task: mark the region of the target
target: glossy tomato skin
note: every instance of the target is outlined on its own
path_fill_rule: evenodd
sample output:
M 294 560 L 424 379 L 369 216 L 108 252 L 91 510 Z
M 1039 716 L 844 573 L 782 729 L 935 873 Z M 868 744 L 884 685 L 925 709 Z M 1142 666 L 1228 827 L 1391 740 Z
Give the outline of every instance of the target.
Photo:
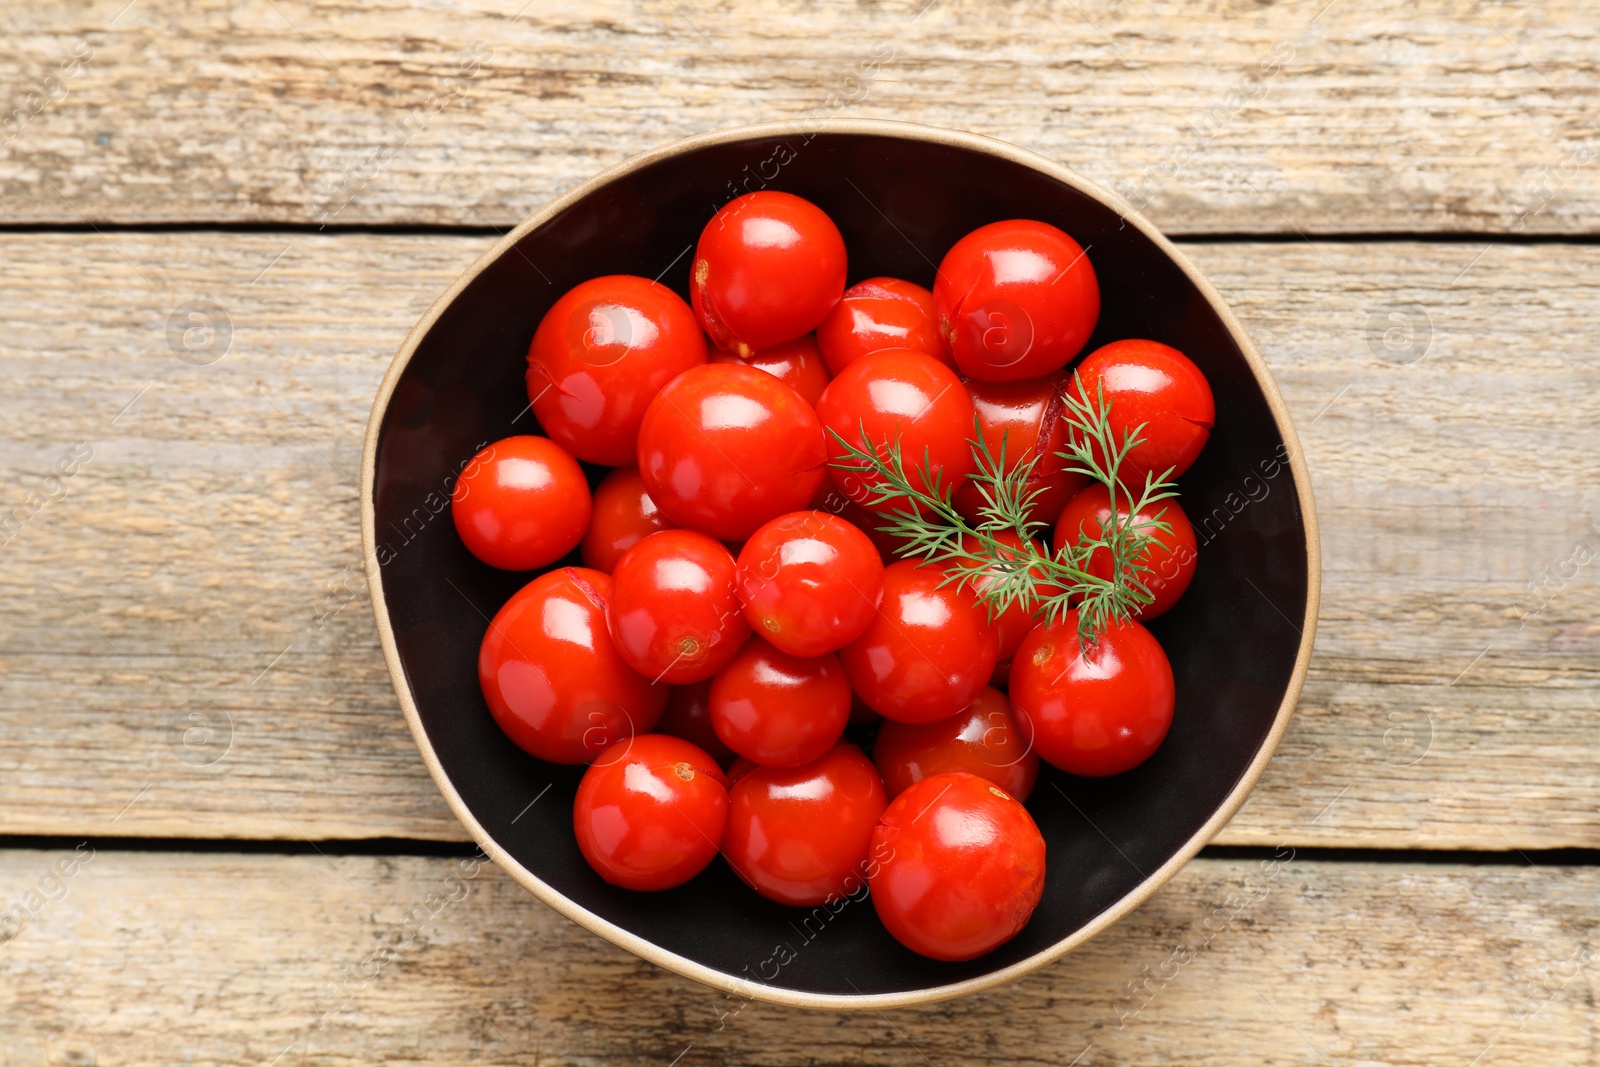
M 851 689 L 837 656 L 797 657 L 784 652 L 758 637 L 752 637 L 734 658 L 713 677 L 709 699 L 712 724 L 720 740 L 731 750 L 764 766 L 793 767 L 813 761 L 837 744 L 850 715 Z
M 718 350 L 711 354 L 711 363 L 740 363 L 769 373 L 795 390 L 809 404 L 815 406 L 832 377 L 819 351 L 815 334 L 808 333 L 797 339 L 767 348 L 756 350 L 747 358 L 742 358 L 734 352 Z
M 827 452 L 816 412 L 797 392 L 768 373 L 748 366 L 712 364 L 685 372 L 660 392 L 647 412 L 639 434 L 639 470 L 651 499 L 672 524 L 698 530 L 725 541 L 742 541 L 771 518 L 806 507 L 823 481 Z
M 928 476 L 936 476 L 942 486 L 958 485 L 972 471 L 973 462 L 968 438 L 973 430 L 973 404 L 953 371 L 926 354 L 904 350 L 884 350 L 856 360 L 831 381 L 816 409 L 827 434 L 829 461 L 843 460 L 846 454 L 833 432 L 857 447 L 870 446 L 884 456 L 897 440 L 911 482 L 926 491 L 931 488 Z M 874 480 L 866 471 L 828 467 L 836 487 L 851 501 L 862 505 L 871 499 Z M 876 504 L 881 511 L 909 508 L 909 500 Z
M 1008 220 L 980 227 L 958 241 L 946 254 L 939 267 L 934 292 L 939 318 L 961 372 L 972 379 L 1001 382 L 1041 377 L 1056 372 L 1077 355 L 1094 330 L 1101 306 L 1096 274 L 1083 248 L 1066 233 L 1045 223 L 1029 220 Z
M 765 189 L 736 198 L 717 212 L 701 233 L 691 273 L 691 301 L 697 317 L 715 344 L 747 358 L 754 351 L 788 342 L 817 328 L 838 301 L 846 283 L 847 259 L 844 241 L 833 221 L 819 207 L 793 194 Z
M 590 521 L 592 501 L 585 475 L 570 453 L 548 438 L 523 435 L 496 441 L 477 453 L 462 472 L 452 492 L 452 517 L 458 533 L 469 551 L 480 560 L 503 570 L 529 570 L 550 565 L 578 546 Z
M 817 331 L 817 341 L 829 372 L 835 375 L 861 357 L 885 350 L 911 350 L 925 353 L 954 369 L 955 363 L 947 342 L 939 328 L 933 293 L 911 282 L 889 277 L 874 277 L 850 287 Z
M 764 897 L 784 904 L 810 907 L 860 895 L 871 872 L 871 838 L 887 802 L 882 782 L 870 760 L 855 745 L 839 745 L 811 763 L 792 768 L 759 767 L 749 770 L 733 784 L 728 825 L 721 849 L 735 873 Z
M 1089 482 L 1086 476 L 1068 469 L 1073 465 L 1059 455 L 1067 445 L 1068 423 L 1063 417 L 1065 407 L 1061 396 L 1070 378 L 1063 373 L 1047 377 L 998 383 L 970 380 L 965 383 L 973 404 L 979 431 L 992 456 L 998 461 L 1004 446 L 1005 470 L 1009 471 L 1037 456 L 1027 487 L 1029 493 L 1037 492 L 1030 517 L 1042 523 L 1052 523 L 1071 496 Z M 979 486 L 970 477 L 953 495 L 956 508 L 970 520 L 977 521 L 986 501 Z
M 582 460 L 605 465 L 628 465 L 634 461 L 638 431 L 646 409 L 662 387 L 686 369 L 706 363 L 706 344 L 691 309 L 670 288 L 645 278 L 613 274 L 583 282 L 561 297 L 542 318 L 528 353 L 527 388 L 534 412 L 545 432 Z
M 933 566 L 902 560 L 885 568 L 883 597 L 875 617 L 861 636 L 841 650 L 840 657 L 854 689 L 868 705 L 888 719 L 909 723 L 930 723 L 952 715 L 969 705 L 989 681 L 998 657 L 998 639 L 974 593 L 954 583 L 940 586 L 945 573 Z
M 804 511 L 778 517 L 760 528 L 745 544 L 738 558 L 738 585 L 746 619 L 752 630 L 780 649 L 797 656 L 819 656 L 835 651 L 859 636 L 872 619 L 881 598 L 884 567 L 879 553 L 867 535 L 845 520 L 821 511 Z
M 618 655 L 606 625 L 606 603 L 612 592 L 611 577 L 590 569 L 568 567 L 542 574 L 509 599 L 492 620 L 481 644 L 478 666 L 480 685 L 494 719 L 513 742 L 536 757 L 558 764 L 585 764 L 616 743 L 654 728 L 669 697 L 667 689 L 638 674 Z
M 607 475 L 593 493 L 592 516 L 582 541 L 582 556 L 586 566 L 610 574 L 624 552 L 646 536 L 670 526 L 651 498 L 637 470 L 631 467 L 618 467 Z
M 1141 764 L 1159 747 L 1171 724 L 1175 700 L 1174 679 L 1168 658 L 1158 642 L 1141 624 L 1132 621 L 1111 628 L 1087 651 L 1079 643 L 1075 610 L 1054 626 L 1039 626 L 1026 637 L 1013 660 L 1009 691 L 1020 729 L 1042 759 L 1067 773 L 1095 777 L 1120 774 Z
M 925 724 L 883 723 L 874 744 L 873 757 L 891 800 L 920 780 L 936 774 L 961 771 L 977 775 L 1001 787 L 1020 801 L 1026 801 L 1037 780 L 1039 759 L 1022 736 L 1006 695 L 993 688 L 985 688 L 968 708 L 947 719 Z
M 990 781 L 969 773 L 954 772 L 932 775 L 907 788 L 886 808 L 872 837 L 873 857 L 881 857 L 870 881 L 873 905 L 888 931 L 907 948 L 934 959 L 957 962 L 982 956 L 1010 940 L 1025 927 L 1043 894 L 1046 843 L 1024 805 Z
M 636 891 L 660 891 L 683 884 L 703 870 L 714 858 L 726 826 L 729 807 L 726 776 L 706 752 L 684 740 L 659 734 L 644 734 L 611 747 L 590 766 L 579 783 L 574 806 L 574 828 L 579 849 L 592 868 L 609 884 Z
M 665 711 L 656 727 L 657 732 L 682 739 L 705 751 L 721 766 L 726 767 L 736 759 L 736 754 L 718 739 L 711 719 L 709 697 L 712 680 L 706 679 L 699 682 L 672 687 Z
M 1076 379 L 1071 386 L 1073 395 L 1095 403 L 1101 389 L 1110 406 L 1109 423 L 1117 441 L 1122 441 L 1124 433 L 1143 425 L 1140 444 L 1129 453 L 1119 471 L 1119 479 L 1129 487 L 1142 486 L 1147 471 L 1160 475 L 1170 467 L 1175 477 L 1184 473 L 1201 453 L 1215 419 L 1215 403 L 1209 384 L 1198 367 L 1179 350 L 1152 340 L 1132 339 L 1113 342 L 1094 351 L 1075 368 Z
M 1168 498 L 1131 516 L 1136 526 L 1152 522 L 1158 517 L 1172 527 L 1169 533 L 1151 532 L 1152 543 L 1140 560 L 1149 568 L 1141 579 L 1155 599 L 1133 613 L 1136 620 L 1147 621 L 1169 611 L 1184 594 L 1192 580 L 1198 559 L 1196 533 L 1186 514 L 1177 500 Z M 1077 544 L 1081 536 L 1098 537 L 1111 518 L 1110 495 L 1104 484 L 1095 483 L 1074 496 L 1057 520 L 1052 546 L 1058 554 L 1067 543 Z M 1111 578 L 1111 552 L 1101 548 L 1092 555 L 1087 570 L 1105 580 Z M 1119 513 L 1126 515 L 1131 502 L 1119 493 Z
M 626 551 L 613 572 L 613 589 L 607 612 L 610 633 L 619 655 L 637 671 L 655 681 L 682 686 L 709 678 L 734 657 L 750 634 L 737 597 L 735 562 L 725 546 L 709 537 L 691 530 L 672 529 L 653 534 Z

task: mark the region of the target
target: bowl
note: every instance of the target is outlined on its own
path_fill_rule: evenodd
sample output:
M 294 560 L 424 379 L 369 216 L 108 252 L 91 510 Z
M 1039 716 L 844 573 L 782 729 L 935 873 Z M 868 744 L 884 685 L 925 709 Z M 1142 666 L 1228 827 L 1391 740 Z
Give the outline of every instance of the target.
M 1228 821 L 1259 777 L 1287 725 L 1307 669 L 1317 608 L 1319 565 L 1310 480 L 1287 412 L 1263 360 L 1209 281 L 1124 200 L 1047 159 L 994 139 L 906 123 L 852 120 L 751 126 L 694 136 L 614 166 L 554 201 L 503 238 L 440 297 L 406 338 L 378 390 L 365 439 L 361 496 L 363 548 L 378 631 L 399 701 L 427 768 L 456 816 L 491 858 L 537 897 L 586 929 L 658 965 L 741 997 L 823 1008 L 875 1008 L 931 1001 L 995 987 L 1059 958 L 1126 915 L 1158 889 Z M 1106 779 L 1078 779 L 1044 768 L 1029 806 L 1047 842 L 1047 885 L 1033 920 L 1016 938 L 986 956 L 963 963 L 934 962 L 900 946 L 879 923 L 868 899 L 811 911 L 769 903 L 742 884 L 720 859 L 684 887 L 648 895 L 610 887 L 588 868 L 575 843 L 570 806 L 583 768 L 547 765 L 521 752 L 497 728 L 480 693 L 476 670 L 479 642 L 496 610 L 534 574 L 498 572 L 473 558 L 458 539 L 447 510 L 454 477 L 485 442 L 537 430 L 524 387 L 525 356 L 540 316 L 567 288 L 598 274 L 655 276 L 686 297 L 692 247 L 711 214 L 733 196 L 759 187 L 789 191 L 818 203 L 839 224 L 850 252 L 850 281 L 891 274 L 931 287 L 938 259 L 958 238 L 981 224 L 1019 216 L 1053 223 L 1085 245 L 1100 280 L 1103 307 L 1086 352 L 1119 337 L 1151 337 L 1183 349 L 1209 377 L 1219 414 L 1207 448 L 1179 484 L 1202 547 L 1193 586 L 1176 608 L 1149 626 L 1170 654 L 1178 702 L 1170 735 L 1152 758 L 1132 772 Z

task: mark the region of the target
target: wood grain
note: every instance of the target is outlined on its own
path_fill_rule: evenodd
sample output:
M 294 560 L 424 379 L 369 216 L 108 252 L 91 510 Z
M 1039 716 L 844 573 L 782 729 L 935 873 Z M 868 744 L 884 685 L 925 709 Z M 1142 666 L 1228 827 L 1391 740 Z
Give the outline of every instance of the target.
M 10 222 L 254 221 L 508 226 L 601 167 L 684 135 L 754 121 L 839 115 L 906 119 L 987 133 L 1038 150 L 1131 197 L 1173 233 L 1414 232 L 1595 233 L 1600 217 L 1598 24 L 1588 0 L 1500 3 L 1442 0 L 1398 7 L 1383 0 L 1116 4 L 1106 0 L 880 0 L 649 1 L 485 0 L 355 4 L 338 0 L 200 1 L 179 5 L 98 0 L 92 3 L 12 5 L 0 68 L 0 181 Z
M 203 233 L 0 236 L 0 455 L 9 514 L 80 441 L 94 452 L 0 552 L 0 832 L 270 838 L 463 837 L 425 774 L 398 711 L 361 586 L 355 484 L 362 431 L 375 385 L 410 323 L 488 241 L 468 238 Z M 1600 247 L 1393 243 L 1218 243 L 1188 245 L 1255 335 L 1287 396 L 1307 452 L 1323 524 L 1324 593 L 1318 645 L 1298 715 L 1268 772 L 1222 842 L 1491 849 L 1600 845 L 1600 773 L 1593 762 L 1594 710 L 1600 703 L 1600 628 L 1593 616 L 1600 542 L 1600 376 L 1590 327 L 1600 309 Z M 209 367 L 180 362 L 167 340 L 172 310 L 204 297 L 227 310 L 232 346 Z M 1383 309 L 1407 307 L 1416 348 Z
M 29 920 L 0 952 L 0 1043 L 9 1063 L 230 1063 L 753 1064 L 1371 1064 L 1418 1065 L 1485 1063 L 1538 1066 L 1593 1062 L 1597 874 L 1593 869 L 1320 864 L 1289 858 L 1266 876 L 1257 862 L 1196 861 L 1137 913 L 1066 959 L 999 990 L 932 1007 L 860 1014 L 813 1012 L 739 1000 L 656 969 L 563 920 L 486 863 L 468 878 L 454 859 L 98 852 L 29 908 L 62 853 L 9 852 L 0 857 L 0 903 L 24 906 Z

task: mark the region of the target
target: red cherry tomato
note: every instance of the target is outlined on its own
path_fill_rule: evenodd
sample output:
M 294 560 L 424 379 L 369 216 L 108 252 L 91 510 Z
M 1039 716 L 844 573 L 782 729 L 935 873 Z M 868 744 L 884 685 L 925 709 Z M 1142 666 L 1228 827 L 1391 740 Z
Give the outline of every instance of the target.
M 673 686 L 665 711 L 655 729 L 660 733 L 683 739 L 700 748 L 713 757 L 720 766 L 728 766 L 737 756 L 717 736 L 711 720 L 709 697 L 711 681 L 707 679 L 690 685 Z
M 831 377 L 819 351 L 815 335 L 808 333 L 798 339 L 755 351 L 751 356 L 743 359 L 733 352 L 719 350 L 712 353 L 711 363 L 740 363 L 765 371 L 791 387 L 813 406 L 818 402 Z
M 872 902 L 883 924 L 899 942 L 919 954 L 943 961 L 961 961 L 981 956 L 1010 940 L 1026 926 L 1043 894 L 1045 870 L 1045 843 L 1035 823 L 1022 804 L 996 785 L 976 775 L 958 772 L 933 775 L 907 788 L 885 810 L 871 840 L 876 866 L 870 878 Z
M 1085 476 L 1070 470 L 1071 463 L 1058 455 L 1066 448 L 1068 424 L 1062 417 L 1064 406 L 1061 397 L 1068 378 L 1060 375 L 1016 382 L 994 383 L 970 380 L 965 383 L 974 406 L 980 433 L 991 454 L 998 462 L 1003 445 L 1006 472 L 1037 456 L 1026 490 L 1037 493 L 1030 517 L 1042 523 L 1051 523 L 1074 493 L 1088 483 Z M 970 477 L 956 492 L 953 499 L 959 511 L 970 520 L 979 521 L 981 508 L 987 503 L 978 484 Z
M 542 318 L 528 353 L 527 390 L 537 419 L 546 432 L 580 459 L 606 465 L 633 464 L 641 419 L 659 390 L 684 370 L 706 363 L 706 343 L 690 308 L 668 287 L 641 277 L 611 275 L 583 282 L 561 297 Z
M 452 517 L 459 535 L 472 555 L 496 568 L 517 571 L 545 567 L 569 553 L 581 541 L 591 516 L 591 495 L 582 469 L 567 451 L 546 437 L 516 436 L 492 443 L 476 454 L 463 471 L 452 492 Z
M 1101 389 L 1110 408 L 1108 421 L 1118 443 L 1126 432 L 1142 425 L 1141 443 L 1128 454 L 1117 475 L 1127 486 L 1142 486 L 1146 472 L 1161 474 L 1171 467 L 1174 477 L 1183 474 L 1194 462 L 1207 442 L 1215 417 L 1215 404 L 1208 382 L 1198 368 L 1180 351 L 1155 341 L 1134 339 L 1113 342 L 1093 352 L 1075 368 L 1076 378 L 1070 387 L 1072 394 L 1096 404 Z
M 974 430 L 972 401 L 953 371 L 926 354 L 898 350 L 879 352 L 852 362 L 830 383 L 816 409 L 827 434 L 829 462 L 844 459 L 846 453 L 833 434 L 858 447 L 870 447 L 887 456 L 891 445 L 898 442 L 907 473 L 920 490 L 929 491 L 931 477 L 944 487 L 959 485 L 973 467 L 969 437 Z M 852 501 L 862 505 L 871 500 L 873 479 L 859 469 L 828 468 L 836 486 Z M 908 510 L 910 502 L 902 499 L 873 505 L 877 510 Z
M 696 531 L 671 529 L 650 535 L 624 553 L 613 573 L 613 589 L 607 614 L 611 635 L 620 656 L 638 672 L 654 681 L 680 685 L 708 679 L 735 656 L 751 632 L 743 618 L 737 593 L 735 562 L 724 545 Z
M 822 482 L 827 452 L 816 411 L 796 392 L 771 375 L 747 366 L 712 364 L 685 372 L 661 391 L 647 413 L 639 435 L 639 469 L 651 498 L 671 523 L 696 529 L 722 540 L 741 541 L 770 519 L 806 507 Z
M 754 351 L 788 342 L 817 328 L 838 301 L 846 281 L 847 259 L 843 238 L 827 214 L 810 202 L 788 193 L 766 190 L 740 196 L 720 209 L 700 234 L 691 275 L 691 299 L 696 315 L 715 344 L 747 358 Z
M 955 365 L 947 343 L 939 328 L 933 293 L 920 286 L 897 278 L 875 277 L 850 287 L 817 331 L 817 341 L 829 372 L 835 376 L 856 359 L 884 350 L 911 350 L 925 353 L 954 369 Z
M 1191 523 L 1177 500 L 1167 499 L 1131 516 L 1135 527 L 1154 522 L 1158 517 L 1171 526 L 1170 534 L 1151 530 L 1152 543 L 1139 560 L 1149 568 L 1140 578 L 1155 599 L 1134 613 L 1136 619 L 1146 621 L 1169 611 L 1184 594 L 1192 580 L 1197 561 L 1197 538 Z M 1069 542 L 1076 545 L 1081 537 L 1095 538 L 1099 536 L 1111 518 L 1110 495 L 1104 484 L 1095 483 L 1074 496 L 1057 521 L 1052 546 L 1057 553 Z M 1087 569 L 1094 576 L 1111 579 L 1112 562 L 1109 550 L 1101 549 L 1092 554 Z M 1119 513 L 1126 519 L 1131 502 L 1119 492 Z
M 518 747 L 541 759 L 562 764 L 587 763 L 617 742 L 654 728 L 669 696 L 666 687 L 655 685 L 629 667 L 615 649 L 606 625 L 606 602 L 612 592 L 612 578 L 594 570 L 568 567 L 542 574 L 510 598 L 491 621 L 480 648 L 478 671 L 484 697 L 497 724 Z
M 887 802 L 882 782 L 871 762 L 854 745 L 839 745 L 813 762 L 795 768 L 755 767 L 734 783 L 723 853 L 737 875 L 764 897 L 791 906 L 815 906 L 862 894 L 871 870 L 870 840 Z
M 733 751 L 762 765 L 790 767 L 811 762 L 837 744 L 849 717 L 851 688 L 836 655 L 801 658 L 782 651 L 756 636 L 713 678 L 709 697 L 712 723 L 718 737 Z
M 977 775 L 997 785 L 1021 801 L 1026 801 L 1036 783 L 1039 761 L 1021 735 L 1005 694 L 986 687 L 968 708 L 947 719 L 927 724 L 907 724 L 888 721 L 881 726 L 874 743 L 873 758 L 891 799 L 923 779 L 936 774 L 961 771 Z
M 1042 582 L 1037 588 L 1037 596 L 1032 603 L 1016 601 L 989 621 L 995 631 L 999 658 L 1004 661 L 1012 656 L 1023 639 L 1037 624 L 1037 616 L 1044 600 L 1060 592 L 1059 587 Z M 1009 548 L 997 550 L 996 554 L 1008 560 L 1022 559 L 1026 556 L 1023 539 L 1012 530 L 1000 530 L 993 534 L 994 538 Z M 991 565 L 990 572 L 973 583 L 972 588 L 981 596 L 1003 579 Z M 977 539 L 969 536 L 962 539 L 969 551 L 979 551 Z M 1042 567 L 1034 568 L 1034 573 L 1042 578 Z
M 1010 694 L 1020 729 L 1042 759 L 1067 773 L 1097 777 L 1122 773 L 1144 762 L 1161 744 L 1171 724 L 1175 699 L 1174 679 L 1168 658 L 1155 638 L 1137 621 L 1109 628 L 1089 650 L 1079 643 L 1077 612 L 1071 611 L 1057 625 L 1036 627 L 1024 640 L 1012 663 Z
M 1028 220 L 1010 220 L 982 226 L 955 243 L 939 265 L 934 294 L 940 320 L 960 371 L 970 378 L 986 381 L 1011 381 L 1053 374 L 1075 357 L 1094 330 L 1101 302 L 1095 273 L 1085 250 L 1066 233 L 1045 223 Z
M 990 679 L 998 656 L 997 637 L 974 593 L 954 583 L 941 585 L 946 574 L 934 566 L 902 561 L 885 567 L 883 597 L 875 617 L 861 636 L 840 651 L 840 658 L 855 690 L 867 704 L 887 718 L 906 723 L 927 723 L 953 715 L 971 703 Z
M 609 884 L 637 891 L 659 891 L 683 884 L 704 869 L 717 854 L 729 811 L 726 777 L 709 755 L 685 740 L 649 733 L 611 747 L 582 775 L 574 806 L 574 828 L 579 849 L 592 868 Z
M 651 499 L 637 470 L 631 467 L 618 467 L 606 476 L 594 491 L 592 518 L 581 543 L 584 565 L 610 574 L 623 552 L 647 536 L 670 526 Z
M 739 589 L 746 619 L 753 630 L 780 649 L 797 656 L 818 656 L 837 650 L 858 636 L 873 618 L 882 593 L 883 562 L 869 537 L 847 521 L 821 511 L 804 511 L 782 516 L 764 525 L 746 543 L 738 558 Z

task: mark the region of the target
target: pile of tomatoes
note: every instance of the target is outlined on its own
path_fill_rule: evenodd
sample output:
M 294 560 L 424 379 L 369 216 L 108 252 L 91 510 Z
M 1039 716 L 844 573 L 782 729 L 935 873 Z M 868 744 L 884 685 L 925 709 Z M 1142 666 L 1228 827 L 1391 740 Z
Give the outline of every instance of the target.
M 833 221 L 812 202 L 767 190 L 732 200 L 705 226 L 692 260 L 690 301 L 646 278 L 614 274 L 578 284 L 544 314 L 528 351 L 527 389 L 544 436 L 515 436 L 490 444 L 467 465 L 453 492 L 453 521 L 468 550 L 490 566 L 526 572 L 582 556 L 538 575 L 500 608 L 482 641 L 478 673 L 490 713 L 513 742 L 542 761 L 589 765 L 575 797 L 574 828 L 582 854 L 605 881 L 642 892 L 680 886 L 719 855 L 755 892 L 793 907 L 834 907 L 868 893 L 886 928 L 909 949 L 940 960 L 973 959 L 1022 930 L 1043 894 L 1045 842 L 1025 806 L 1042 760 L 1072 775 L 1115 775 L 1141 763 L 1164 740 L 1175 704 L 1172 672 L 1161 646 L 1137 620 L 1118 625 L 1082 647 L 1074 611 L 1051 626 L 1020 602 L 992 619 L 980 583 L 949 583 L 939 566 L 907 558 L 880 526 L 896 503 L 874 498 L 872 477 L 840 463 L 844 441 L 899 450 L 916 477 L 956 487 L 955 504 L 976 521 L 983 499 L 971 482 L 974 432 L 1011 463 L 1037 456 L 1029 487 L 1058 549 L 1110 515 L 1108 494 L 1062 460 L 1069 389 L 1104 395 L 1116 431 L 1144 426 L 1123 476 L 1186 469 L 1204 445 L 1215 413 L 1208 383 L 1182 352 L 1152 340 L 1123 340 L 1099 348 L 1068 371 L 1099 319 L 1099 285 L 1086 252 L 1064 231 L 1035 220 L 1000 221 L 971 232 L 945 254 L 933 290 L 882 276 L 847 287 L 846 245 Z M 1195 536 L 1179 505 L 1162 502 L 1170 532 L 1148 550 L 1146 619 L 1167 610 L 1187 588 L 1195 566 Z

